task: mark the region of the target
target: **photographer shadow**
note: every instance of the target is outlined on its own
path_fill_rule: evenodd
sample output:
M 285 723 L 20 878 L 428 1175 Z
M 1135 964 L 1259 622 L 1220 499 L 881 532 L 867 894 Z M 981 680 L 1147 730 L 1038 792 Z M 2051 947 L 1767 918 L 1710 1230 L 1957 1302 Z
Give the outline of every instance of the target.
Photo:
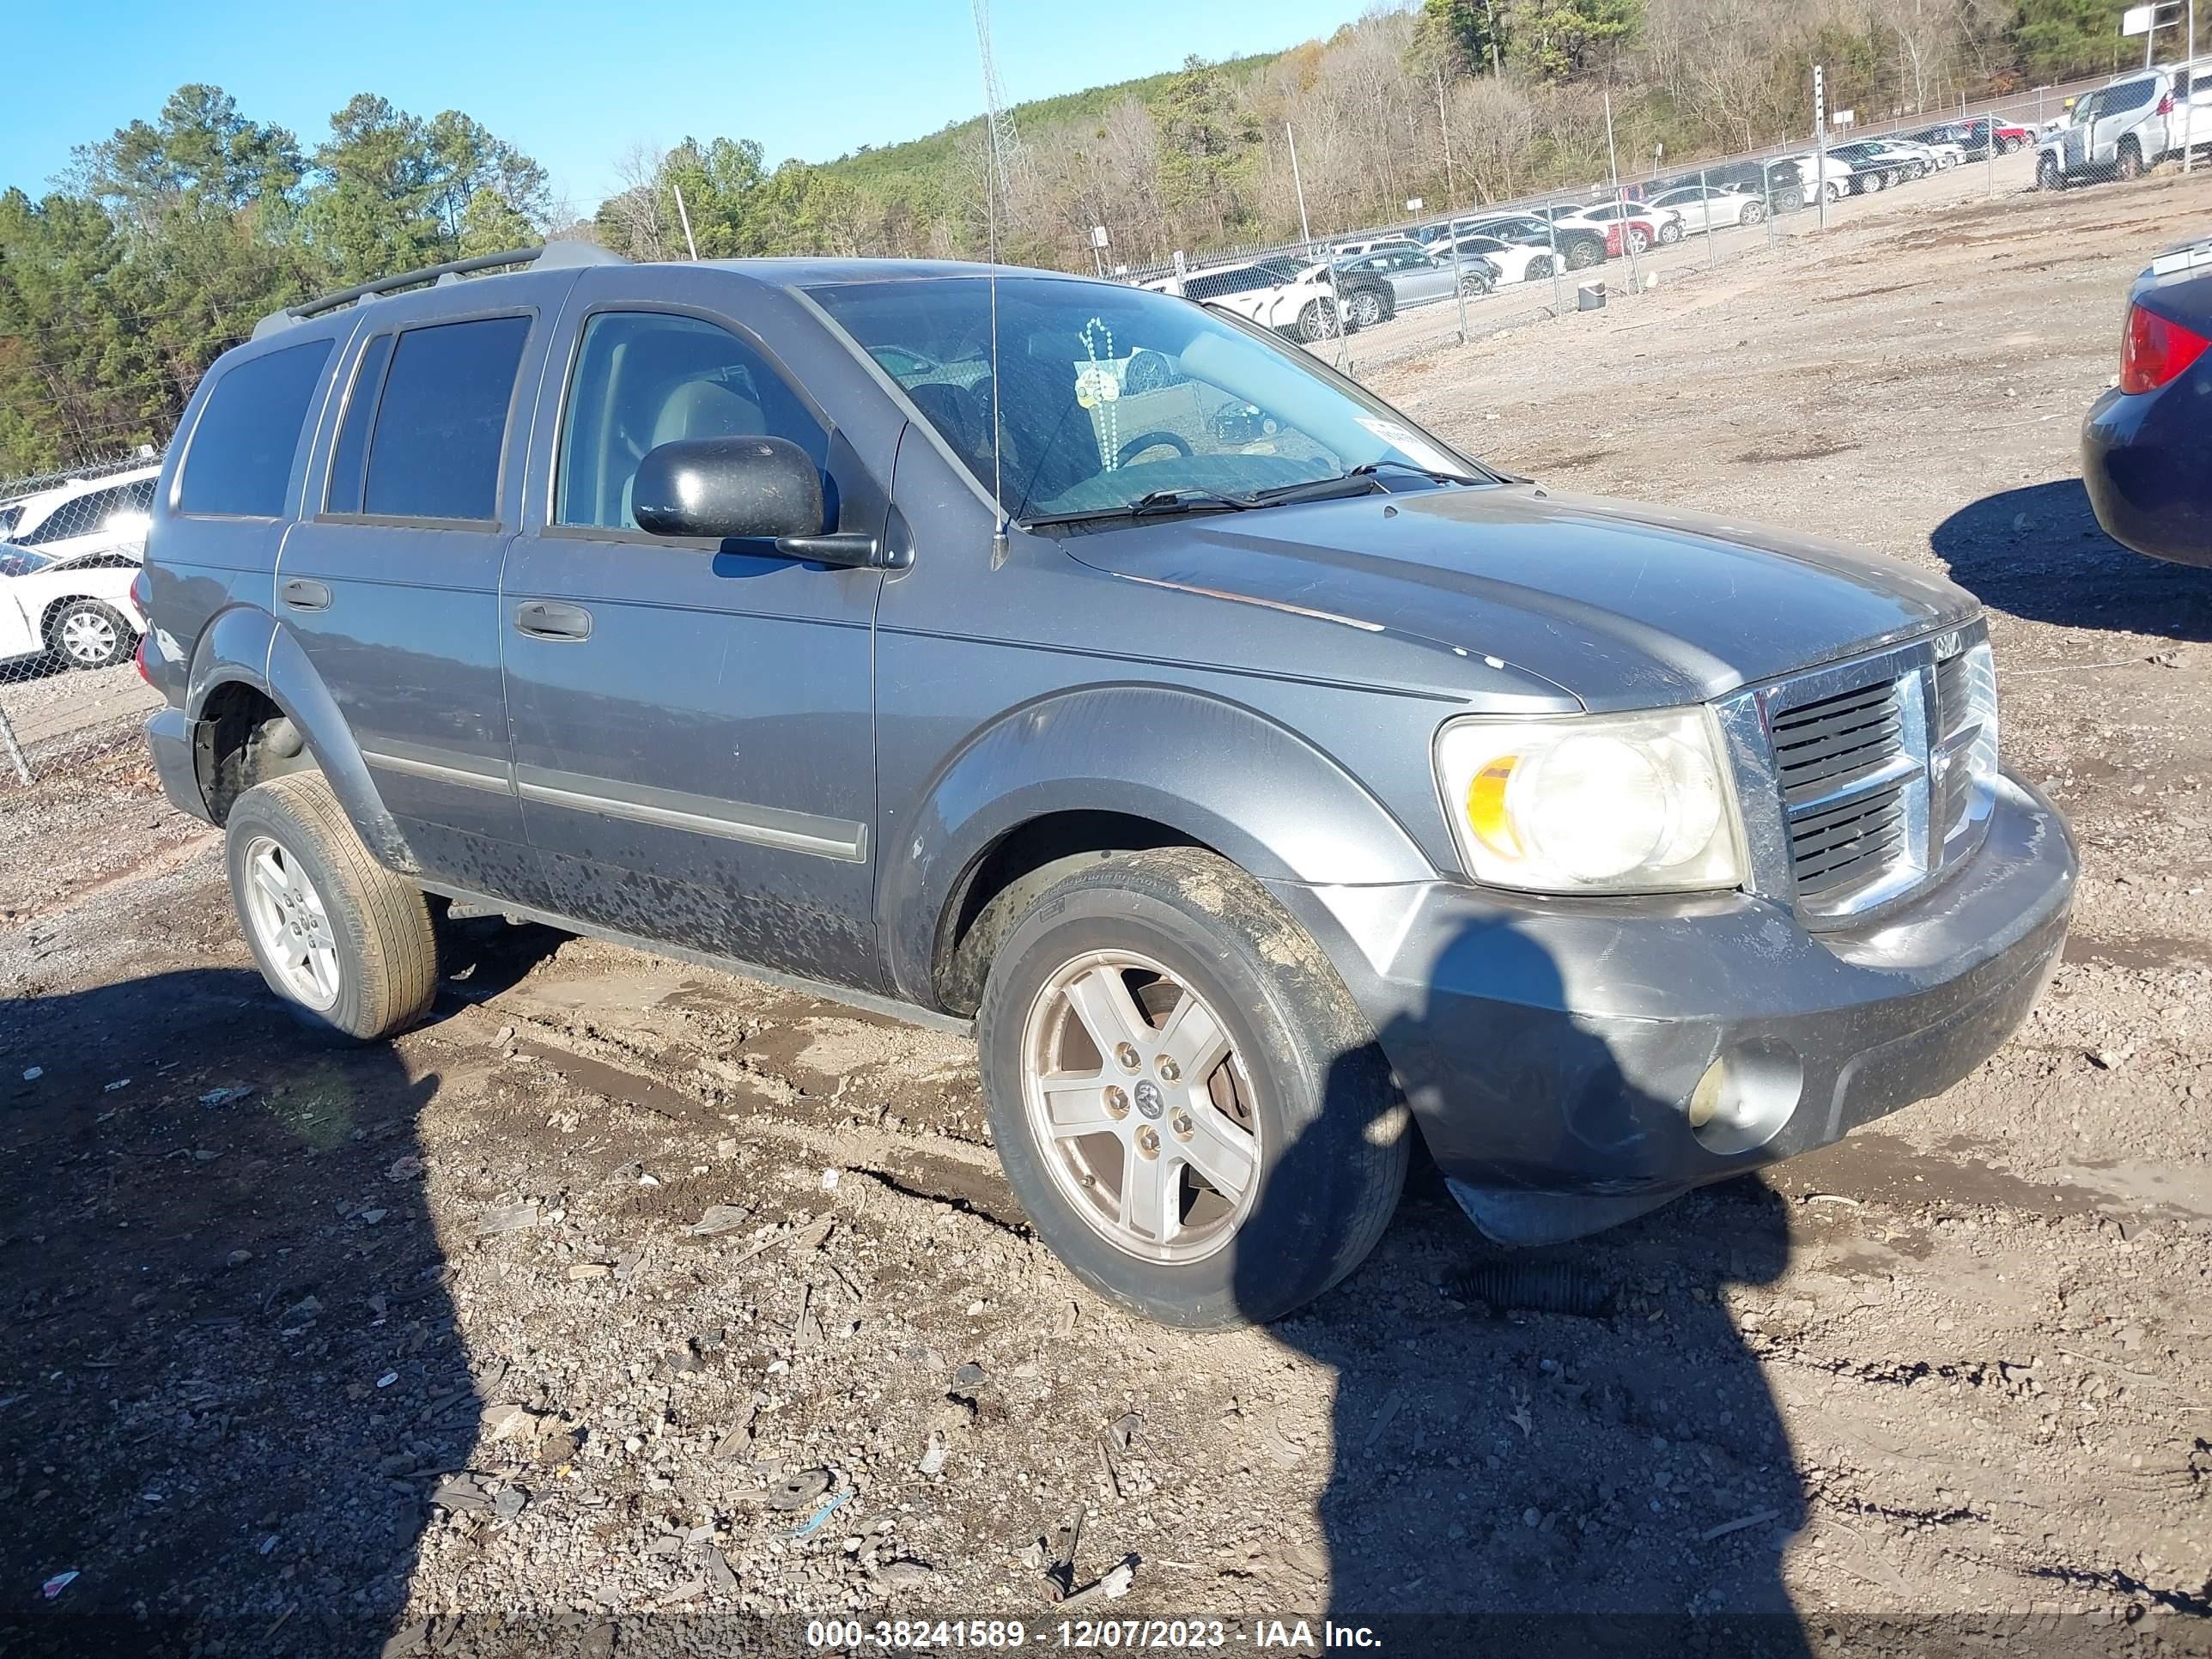
M 1731 1288 L 1771 1284 L 1788 1265 L 1790 1239 L 1784 1200 L 1754 1176 L 1701 1189 L 1608 1231 L 1541 1249 L 1503 1250 L 1473 1233 L 1426 1152 L 1419 1149 L 1408 1194 L 1376 1257 L 1343 1285 L 1269 1332 L 1336 1374 L 1330 1466 L 1317 1507 L 1330 1622 L 1373 1629 L 1394 1655 L 1539 1650 L 1553 1659 L 1583 1655 L 1723 1652 L 1786 1658 L 1809 1651 L 1780 1572 L 1780 1551 L 1805 1517 L 1806 1503 L 1778 1407 L 1727 1303 Z M 1679 1132 L 1679 1108 L 1638 1092 L 1601 1039 L 1559 1021 L 1496 1015 L 1497 1031 L 1468 1034 L 1466 1001 L 1432 996 L 1428 1007 L 1390 1023 L 1380 1046 L 1404 1060 L 1444 1039 L 1455 1053 L 1484 1054 L 1499 1097 L 1558 1125 L 1556 1158 L 1571 1162 L 1578 1150 L 1553 1106 L 1562 1087 L 1613 1089 L 1644 1133 Z M 1436 977 L 1510 986 L 1523 1007 L 1558 1009 L 1566 1003 L 1559 968 L 1534 940 L 1503 926 L 1468 931 L 1442 952 Z M 1375 1052 L 1341 1054 L 1332 1070 L 1330 1109 L 1373 1112 Z M 1323 1138 L 1310 1134 L 1290 1148 L 1260 1201 L 1294 1202 Z M 1547 1161 L 1523 1133 L 1523 1171 Z M 1416 1099 L 1435 1081 L 1405 1079 Z

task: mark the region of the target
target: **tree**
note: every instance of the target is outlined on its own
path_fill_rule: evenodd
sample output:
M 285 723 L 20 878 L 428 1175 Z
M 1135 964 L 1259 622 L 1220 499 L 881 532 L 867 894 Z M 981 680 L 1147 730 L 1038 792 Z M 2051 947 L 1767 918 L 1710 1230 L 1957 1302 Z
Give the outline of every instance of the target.
M 2013 40 L 2024 65 L 2034 78 L 2046 82 L 2116 67 L 2119 48 L 2117 7 L 2107 0 L 2021 0 Z
M 1255 168 L 1261 130 L 1251 112 L 1240 107 L 1234 89 L 1219 70 L 1194 57 L 1188 58 L 1162 98 L 1157 117 L 1161 134 L 1160 171 L 1164 190 L 1172 205 L 1199 208 L 1206 213 L 1216 234 L 1223 234 L 1244 215 L 1243 192 Z
M 1418 30 L 1424 54 L 1439 59 L 1458 73 L 1501 72 L 1506 46 L 1498 0 L 1425 0 L 1419 11 Z
M 1642 22 L 1643 0 L 1514 0 L 1505 24 L 1508 45 L 1514 65 L 1539 81 L 1554 82 L 1579 76 L 1607 61 L 1628 43 Z

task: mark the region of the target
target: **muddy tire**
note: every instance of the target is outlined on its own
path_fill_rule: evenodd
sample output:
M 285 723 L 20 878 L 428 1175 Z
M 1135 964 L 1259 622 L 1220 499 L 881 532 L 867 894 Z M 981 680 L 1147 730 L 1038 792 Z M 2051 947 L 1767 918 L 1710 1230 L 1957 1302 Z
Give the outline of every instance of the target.
M 1379 1240 L 1399 1200 L 1411 1147 L 1410 1120 L 1370 1029 L 1321 949 L 1255 879 L 1211 853 L 1171 848 L 1112 856 L 1083 865 L 1042 893 L 1007 933 L 992 963 L 977 1019 L 977 1038 L 991 1127 L 1012 1187 L 1040 1235 L 1078 1277 L 1117 1304 L 1178 1328 L 1217 1328 L 1274 1320 L 1317 1297 L 1353 1270 Z
M 374 862 L 319 772 L 301 772 L 256 785 L 238 798 L 226 820 L 226 861 L 234 907 L 255 961 L 270 988 L 309 1029 L 335 1037 L 365 1042 L 394 1034 L 418 1022 L 431 1008 L 437 982 L 437 938 L 428 904 L 422 890 Z

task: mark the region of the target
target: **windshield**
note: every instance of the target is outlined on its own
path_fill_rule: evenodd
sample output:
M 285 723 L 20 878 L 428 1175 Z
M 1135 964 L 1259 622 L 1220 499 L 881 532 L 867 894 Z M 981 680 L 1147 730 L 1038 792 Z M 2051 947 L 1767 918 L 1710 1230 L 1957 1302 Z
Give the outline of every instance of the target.
M 0 577 L 10 577 L 28 574 L 45 568 L 53 562 L 49 556 L 26 548 L 0 544 Z
M 1492 477 L 1292 345 L 1258 337 L 1197 305 L 1142 289 L 1045 276 L 1006 276 L 997 283 L 1003 508 L 1015 520 L 1114 513 L 1183 491 L 1235 499 L 1343 477 L 1359 468 L 1391 465 L 1489 482 Z M 823 285 L 809 290 L 831 318 L 890 374 L 988 494 L 994 476 L 992 286 L 985 277 L 958 276 Z M 902 356 L 929 365 L 921 373 L 901 373 Z

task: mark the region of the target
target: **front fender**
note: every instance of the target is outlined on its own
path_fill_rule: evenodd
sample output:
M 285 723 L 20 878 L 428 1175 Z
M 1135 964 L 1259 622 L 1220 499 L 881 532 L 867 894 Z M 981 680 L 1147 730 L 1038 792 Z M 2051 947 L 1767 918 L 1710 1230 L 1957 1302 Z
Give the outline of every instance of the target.
M 369 772 L 338 703 L 295 638 L 264 613 L 241 605 L 223 611 L 200 634 L 189 674 L 185 709 L 193 720 L 203 719 L 209 700 L 220 685 L 243 683 L 268 697 L 290 719 L 365 846 L 380 862 L 401 874 L 419 874 L 420 866 L 374 786 Z
M 877 911 L 892 981 L 908 999 L 936 1007 L 933 969 L 941 920 L 977 863 L 998 840 L 1024 823 L 1060 811 L 1116 812 L 1146 819 L 1213 849 L 1261 879 L 1353 885 L 1433 880 L 1435 870 L 1397 820 L 1359 781 L 1302 738 L 1255 710 L 1193 691 L 1148 685 L 1107 685 L 1056 693 L 1005 714 L 955 752 L 933 777 L 901 830 L 884 836 Z

